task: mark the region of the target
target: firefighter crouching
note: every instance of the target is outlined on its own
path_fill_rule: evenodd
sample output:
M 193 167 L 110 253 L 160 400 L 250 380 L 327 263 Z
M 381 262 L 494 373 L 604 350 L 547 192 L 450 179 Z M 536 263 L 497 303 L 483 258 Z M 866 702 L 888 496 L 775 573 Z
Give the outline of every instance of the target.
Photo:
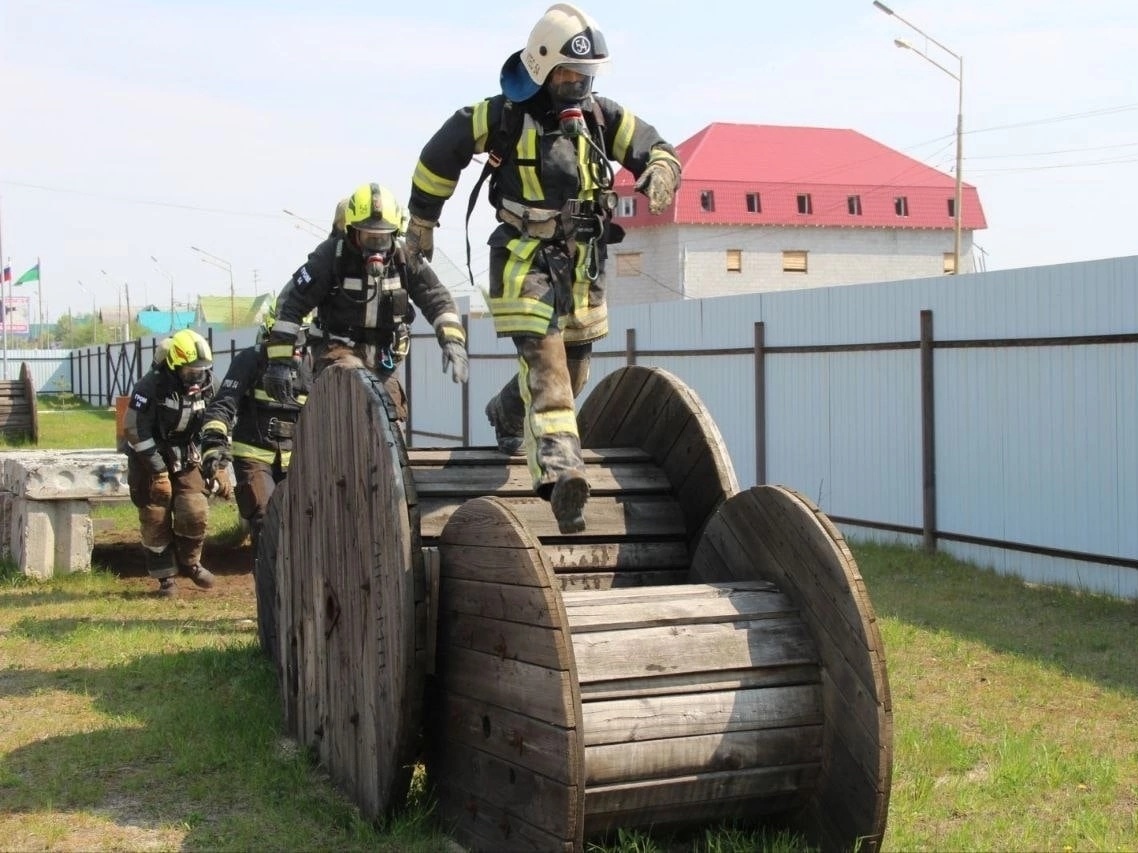
M 197 587 L 210 588 L 214 583 L 214 575 L 201 565 L 201 555 L 208 524 L 208 494 L 215 493 L 226 499 L 232 490 L 226 470 L 217 471 L 209 481 L 203 477 L 198 439 L 206 408 L 213 395 L 212 353 L 206 340 L 196 332 L 184 328 L 162 344 L 165 354 L 134 386 L 123 422 L 125 449 L 128 460 L 128 484 L 132 503 L 137 507 L 148 575 L 159 581 L 158 595 L 171 596 L 176 592 L 174 578 L 178 573 L 189 577 Z
M 308 346 L 312 355 L 314 377 L 330 364 L 367 367 L 381 379 L 396 409 L 398 420 L 407 420 L 406 398 L 395 372 L 408 351 L 415 304 L 432 324 L 442 353 L 443 371 L 450 370 L 454 382 L 465 382 L 468 374 L 465 334 L 452 296 L 427 263 L 408 266 L 402 235 L 407 216 L 389 190 L 373 182 L 356 188 L 344 207 L 343 235 L 337 229 L 314 249 L 277 298 L 277 317 L 265 346 L 269 362 L 262 383 L 267 396 L 279 402 L 293 403 L 292 378 L 296 345 L 304 317 L 314 310 L 316 315 L 308 331 Z
M 312 367 L 304 348 L 304 328 L 298 335 L 292 358 L 290 393 L 293 402 L 279 402 L 269 397 L 261 386 L 268 361 L 264 347 L 276 320 L 276 305 L 273 301 L 265 314 L 257 343 L 236 354 L 214 398 L 206 408 L 201 438 L 203 474 L 208 478 L 232 464 L 236 479 L 235 496 L 240 516 L 248 523 L 255 552 L 269 501 L 277 484 L 286 478 L 292 452 L 296 423 L 312 383 Z

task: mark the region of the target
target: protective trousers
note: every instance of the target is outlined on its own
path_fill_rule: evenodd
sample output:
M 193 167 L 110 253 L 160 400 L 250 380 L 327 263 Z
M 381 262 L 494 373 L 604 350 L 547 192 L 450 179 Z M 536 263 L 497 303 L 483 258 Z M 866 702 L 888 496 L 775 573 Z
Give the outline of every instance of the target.
M 199 564 L 208 524 L 208 502 L 207 491 L 200 470 L 195 467 L 170 474 L 172 497 L 168 504 L 156 504 L 151 501 L 150 492 L 154 474 L 146 464 L 131 456 L 128 460 L 128 484 L 131 500 L 138 511 L 142 544 L 150 554 L 159 556 L 147 560 L 148 573 L 154 578 L 173 577 L 181 567 L 188 569 Z M 169 559 L 172 545 L 173 560 Z
M 280 466 L 279 461 L 272 464 L 256 459 L 245 457 L 234 457 L 233 463 L 236 480 L 235 497 L 240 516 L 249 524 L 252 546 L 255 554 L 268 505 L 277 484 L 285 479 L 286 473 Z
M 401 383 L 394 374 L 397 364 L 387 367 L 383 361 L 385 349 L 371 344 L 357 344 L 353 345 L 332 339 L 333 340 L 318 340 L 312 344 L 314 378 L 329 366 L 335 365 L 348 368 L 366 368 L 374 373 L 382 382 L 394 406 L 397 420 L 406 422 L 408 415 L 407 399 Z
M 494 410 L 494 419 L 502 431 L 520 437 L 524 436 L 525 406 L 519 383 L 519 375 L 515 374 L 490 401 L 488 408 Z M 592 343 L 565 346 L 566 363 L 572 396 L 575 400 L 587 384 L 590 373 Z M 514 341 L 519 353 L 524 339 L 517 336 Z

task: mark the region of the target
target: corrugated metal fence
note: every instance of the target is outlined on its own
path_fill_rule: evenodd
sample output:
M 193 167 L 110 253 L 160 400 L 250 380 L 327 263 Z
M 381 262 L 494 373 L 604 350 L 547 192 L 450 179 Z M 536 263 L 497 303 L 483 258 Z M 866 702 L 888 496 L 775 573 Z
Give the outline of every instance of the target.
M 654 365 L 675 373 L 701 396 L 722 434 L 742 486 L 777 482 L 802 492 L 818 503 L 850 538 L 922 544 L 1033 582 L 1059 583 L 1138 600 L 1138 256 L 1057 266 L 937 278 L 612 308 L 609 337 L 596 346 L 588 394 L 600 379 L 626 362 Z M 494 440 L 481 408 L 517 368 L 512 342 L 496 339 L 490 318 L 468 318 L 472 379 L 463 387 L 444 376 L 433 334 L 418 333 L 405 369 L 411 406 L 410 439 L 415 446 L 486 446 Z M 152 356 L 154 340 L 66 356 L 37 388 L 58 391 L 66 380 L 86 399 L 111 404 L 118 370 Z M 218 376 L 223 375 L 232 352 L 251 342 L 256 330 L 214 343 Z

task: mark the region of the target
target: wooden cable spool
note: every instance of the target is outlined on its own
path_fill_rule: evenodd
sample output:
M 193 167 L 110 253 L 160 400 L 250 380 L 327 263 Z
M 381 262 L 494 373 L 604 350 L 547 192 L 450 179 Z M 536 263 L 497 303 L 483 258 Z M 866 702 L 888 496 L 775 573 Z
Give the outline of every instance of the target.
M 606 377 L 580 408 L 579 420 L 592 493 L 583 534 L 561 535 L 547 503 L 533 496 L 525 464 L 484 449 L 406 450 L 379 383 L 363 370 L 328 369 L 315 384 L 300 422 L 277 545 L 278 633 L 286 724 L 369 816 L 402 803 L 425 721 L 428 776 L 438 795 L 438 813 L 461 842 L 475 849 L 582 849 L 583 839 L 616 827 L 701 824 L 725 818 L 790 824 L 827 849 L 877 849 L 886 822 L 891 764 L 891 710 L 880 638 L 857 568 L 839 533 L 809 501 L 786 488 L 760 487 L 740 493 L 719 433 L 691 389 L 664 371 L 629 366 Z M 438 596 L 428 600 L 428 573 L 438 572 Z M 429 683 L 425 720 L 421 690 Z M 437 631 L 427 613 L 437 606 Z
M 12 380 L 0 380 L 0 435 L 11 441 L 19 441 L 38 444 L 38 402 L 34 382 L 27 362 L 21 364 L 19 378 Z

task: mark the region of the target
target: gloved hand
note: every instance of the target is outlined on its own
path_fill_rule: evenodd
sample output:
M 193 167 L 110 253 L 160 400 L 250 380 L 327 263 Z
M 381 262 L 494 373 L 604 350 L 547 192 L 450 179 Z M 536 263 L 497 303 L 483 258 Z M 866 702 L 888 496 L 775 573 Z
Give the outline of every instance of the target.
M 405 236 L 406 249 L 411 262 L 415 262 L 421 254 L 429 262 L 433 257 L 433 229 L 437 226 L 437 222 L 412 215 Z
M 168 472 L 164 471 L 154 475 L 150 483 L 149 496 L 149 502 L 153 505 L 168 505 L 172 499 L 172 485 Z
M 207 478 L 206 485 L 210 492 L 224 500 L 229 500 L 233 493 L 233 485 L 229 477 L 228 468 L 222 467 L 216 470 L 211 477 Z
M 654 215 L 660 214 L 673 202 L 676 189 L 679 183 L 679 171 L 675 164 L 666 159 L 659 159 L 651 162 L 640 176 L 635 185 L 635 190 L 639 191 L 647 197 L 649 202 L 649 212 Z
M 445 374 L 450 367 L 453 383 L 463 383 L 467 381 L 469 372 L 468 365 L 468 358 L 464 345 L 456 341 L 447 341 L 442 346 L 442 369 Z
M 269 362 L 262 379 L 262 387 L 266 394 L 277 402 L 288 405 L 298 405 L 293 395 L 293 361 L 289 360 L 273 360 Z
M 232 460 L 227 441 L 223 437 L 221 443 L 211 439 L 208 432 L 203 440 L 203 452 L 201 466 L 203 477 L 207 479 L 213 478 L 217 470 L 224 470 L 230 464 Z

